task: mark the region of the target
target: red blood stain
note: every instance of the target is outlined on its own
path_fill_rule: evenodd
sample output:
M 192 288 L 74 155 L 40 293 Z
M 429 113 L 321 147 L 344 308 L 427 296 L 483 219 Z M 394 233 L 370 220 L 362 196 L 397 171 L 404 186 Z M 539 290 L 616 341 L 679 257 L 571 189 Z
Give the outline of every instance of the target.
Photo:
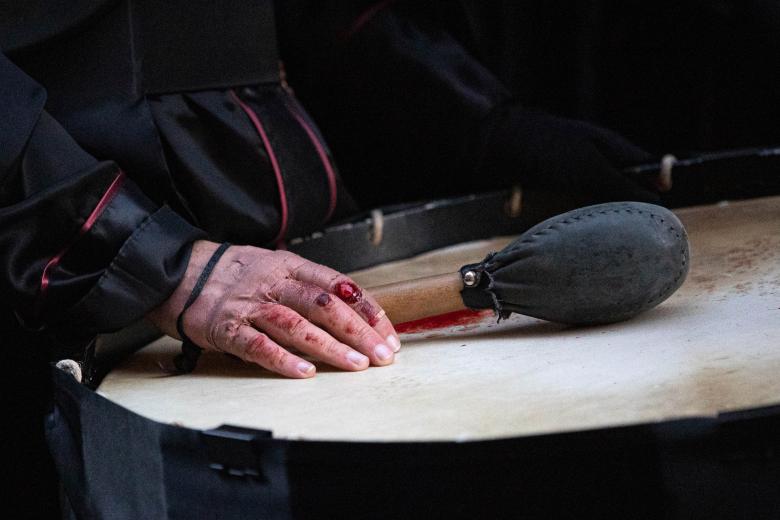
M 278 322 L 285 318 L 286 314 L 275 309 L 265 312 L 264 317 L 271 322 Z
M 337 296 L 348 304 L 353 304 L 361 300 L 362 296 L 362 292 L 354 283 L 348 282 L 342 282 L 337 285 L 335 291 Z
M 302 318 L 294 316 L 290 316 L 289 309 L 285 308 L 282 310 L 271 310 L 264 315 L 264 318 L 284 330 L 291 330 L 298 325 Z
M 373 327 L 378 323 L 379 319 L 377 318 L 378 312 L 374 306 L 366 300 L 358 304 L 356 309 L 367 321 L 369 325 Z
M 318 306 L 323 307 L 327 306 L 331 301 L 331 299 L 330 295 L 326 293 L 321 293 L 315 300 L 315 302 Z
M 451 328 L 451 327 L 471 325 L 484 320 L 487 316 L 492 316 L 492 311 L 466 309 L 403 323 L 395 325 L 396 331 L 400 334 L 418 333 L 434 329 Z

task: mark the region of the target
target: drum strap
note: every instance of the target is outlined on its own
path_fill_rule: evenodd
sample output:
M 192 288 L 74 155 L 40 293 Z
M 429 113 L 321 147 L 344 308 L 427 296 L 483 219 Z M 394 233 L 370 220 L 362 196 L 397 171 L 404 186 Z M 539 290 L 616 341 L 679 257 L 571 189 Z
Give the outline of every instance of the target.
M 464 242 L 519 234 L 546 218 L 580 206 L 583 202 L 566 195 L 543 192 L 528 192 L 516 187 L 512 190 L 475 194 L 461 197 L 385 207 L 371 211 L 307 236 L 291 240 L 286 245 L 287 249 L 308 259 L 343 272 L 350 272 L 410 257 L 440 248 Z
M 291 240 L 287 245 L 288 249 L 308 259 L 345 272 L 362 269 L 386 262 L 398 260 L 457 243 L 505 235 L 520 234 L 539 222 L 554 215 L 593 203 L 592 199 L 578 198 L 573 194 L 523 190 L 516 188 L 510 191 L 484 193 L 449 199 L 381 208 L 304 237 Z M 670 156 L 659 162 L 626 168 L 623 173 L 630 177 L 660 180 L 665 189 L 671 189 L 661 195 L 661 204 L 670 208 L 738 199 L 761 197 L 780 193 L 780 147 L 725 150 L 701 155 L 682 156 L 678 159 Z

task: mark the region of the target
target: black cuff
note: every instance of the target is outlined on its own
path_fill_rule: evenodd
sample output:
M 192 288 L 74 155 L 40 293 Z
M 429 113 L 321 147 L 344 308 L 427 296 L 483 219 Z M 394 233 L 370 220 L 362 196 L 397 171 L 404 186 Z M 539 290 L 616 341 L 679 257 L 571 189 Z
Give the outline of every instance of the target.
M 170 296 L 183 278 L 189 259 L 193 242 L 206 236 L 205 232 L 192 226 L 168 207 L 162 207 L 146 219 L 126 241 L 113 261 L 90 292 L 66 314 L 67 327 L 80 327 L 82 333 L 91 334 L 116 330 L 136 321 L 161 304 Z

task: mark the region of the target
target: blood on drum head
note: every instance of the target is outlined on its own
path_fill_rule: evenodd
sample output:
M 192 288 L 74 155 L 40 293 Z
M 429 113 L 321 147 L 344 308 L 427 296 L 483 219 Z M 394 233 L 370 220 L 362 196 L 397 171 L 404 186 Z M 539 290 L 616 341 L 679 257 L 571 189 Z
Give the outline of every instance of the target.
M 480 322 L 492 315 L 492 311 L 488 310 L 475 310 L 467 309 L 421 319 L 394 325 L 396 330 L 400 334 L 408 334 L 424 332 L 430 330 L 449 328 L 459 326 L 466 326 Z

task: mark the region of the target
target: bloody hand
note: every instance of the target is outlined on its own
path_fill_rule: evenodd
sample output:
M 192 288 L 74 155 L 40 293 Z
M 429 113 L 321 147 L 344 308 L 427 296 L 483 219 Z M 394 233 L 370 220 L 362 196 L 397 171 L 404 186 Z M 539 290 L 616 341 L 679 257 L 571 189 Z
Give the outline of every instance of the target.
M 352 371 L 365 369 L 371 364 L 380 366 L 392 363 L 400 345 L 397 333 L 374 299 L 346 276 L 325 266 L 313 263 L 287 251 L 274 251 L 248 246 L 232 246 L 220 258 L 201 293 L 184 315 L 183 330 L 195 344 L 205 349 L 223 351 L 288 377 L 301 378 L 314 376 L 316 370 L 314 365 L 295 354 L 294 349 L 338 368 Z M 206 241 L 194 242 L 189 265 L 181 284 L 166 302 L 149 315 L 150 320 L 166 333 L 177 338 L 176 319 L 202 271 L 218 244 Z

